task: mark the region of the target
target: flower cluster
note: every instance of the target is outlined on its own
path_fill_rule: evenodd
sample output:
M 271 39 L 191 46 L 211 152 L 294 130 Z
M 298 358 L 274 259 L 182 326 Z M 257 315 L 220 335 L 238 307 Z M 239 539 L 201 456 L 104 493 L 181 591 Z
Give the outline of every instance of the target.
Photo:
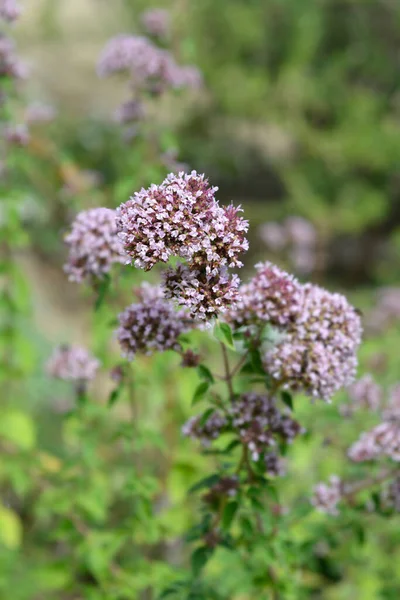
M 115 211 L 107 208 L 95 208 L 79 213 L 72 225 L 71 232 L 64 238 L 69 250 L 68 261 L 64 268 L 70 280 L 80 283 L 86 279 L 92 280 L 100 278 L 109 272 L 114 263 L 124 264 L 126 260 L 121 242 L 118 237 L 115 219 Z
M 289 416 L 283 413 L 277 408 L 275 400 L 268 396 L 255 393 L 247 393 L 238 397 L 228 409 L 226 415 L 216 409 L 204 423 L 201 417 L 193 417 L 183 426 L 183 434 L 198 439 L 204 444 L 208 444 L 215 439 L 224 431 L 232 431 L 237 434 L 241 442 L 247 449 L 253 461 L 257 461 L 262 457 L 265 462 L 266 470 L 272 474 L 276 474 L 280 472 L 279 458 L 270 449 L 275 447 L 278 439 L 290 444 L 302 430 L 300 425 Z
M 400 421 L 384 421 L 371 430 L 363 433 L 359 439 L 350 448 L 348 454 L 349 458 L 355 462 L 362 462 L 371 460 L 380 457 L 388 457 L 397 462 L 400 461 Z
M 46 364 L 46 371 L 52 377 L 67 381 L 82 382 L 92 380 L 95 376 L 100 365 L 99 361 L 90 354 L 85 348 L 78 346 L 60 346 L 56 348 Z
M 19 17 L 21 13 L 21 9 L 18 2 L 15 0 L 0 0 L 0 18 L 8 22 L 13 22 Z
M 306 284 L 303 288 L 303 298 L 299 315 L 293 324 L 289 327 L 285 336 L 272 350 L 268 350 L 264 358 L 264 366 L 273 379 L 286 389 L 301 391 L 314 398 L 329 400 L 339 388 L 349 386 L 354 379 L 357 363 L 356 352 L 361 340 L 362 329 L 360 319 L 356 311 L 341 294 L 333 294 L 316 285 Z
M 257 461 L 262 453 L 268 448 L 276 444 L 275 435 L 287 443 L 291 443 L 296 436 L 302 431 L 300 425 L 289 416 L 278 410 L 275 400 L 271 397 L 255 393 L 246 393 L 235 400 L 229 410 L 232 420 L 232 425 L 235 431 L 237 431 L 243 444 L 248 447 L 251 456 L 254 461 Z
M 239 254 L 249 248 L 245 235 L 249 225 L 239 214 L 240 209 L 232 206 L 221 207 L 215 199 L 217 188 L 211 187 L 204 176 L 192 171 L 189 175 L 182 172 L 177 175 L 171 174 L 159 185 L 153 185 L 147 190 L 143 189 L 117 209 L 117 223 L 119 234 L 127 254 L 138 268 L 148 270 L 158 263 L 166 263 L 172 255 L 187 260 L 188 266 L 180 266 L 166 273 L 164 283 L 168 297 L 175 297 L 180 304 L 189 307 L 192 313 L 204 318 L 214 316 L 216 312 L 234 300 L 238 284 L 237 277 L 230 278 L 227 273 L 227 267 L 240 267 Z
M 211 442 L 219 437 L 226 426 L 228 422 L 225 416 L 220 411 L 214 411 L 203 423 L 201 416 L 196 416 L 192 417 L 186 422 L 182 428 L 183 435 L 197 439 L 205 446 L 208 446 Z
M 264 224 L 260 229 L 260 236 L 269 249 L 275 252 L 286 251 L 290 262 L 297 271 L 301 273 L 309 273 L 314 269 L 315 263 L 317 236 L 315 228 L 311 223 L 302 217 L 293 216 L 287 218 L 282 224 L 271 222 Z
M 337 506 L 341 499 L 343 494 L 343 486 L 339 477 L 332 475 L 329 480 L 329 484 L 321 483 L 317 484 L 314 488 L 314 494 L 311 500 L 311 502 L 319 511 L 336 516 L 339 512 Z
M 374 379 L 371 374 L 365 374 L 365 375 L 352 384 L 347 391 L 352 404 L 350 408 L 362 408 L 374 411 L 378 410 L 382 401 L 382 388 Z
M 302 294 L 302 287 L 294 277 L 283 271 L 270 262 L 256 264 L 257 273 L 249 282 L 240 287 L 240 297 L 235 308 L 228 316 L 236 328 L 241 326 L 270 324 L 279 327 L 285 327 L 296 320 L 301 310 Z
M 384 418 L 387 420 L 396 420 L 396 419 L 400 421 L 400 382 L 392 386 L 389 392 L 389 397 L 388 404 L 383 413 Z
M 379 290 L 376 305 L 369 315 L 368 321 L 370 333 L 379 333 L 392 323 L 400 320 L 400 287 L 384 287 Z
M 195 323 L 184 310 L 176 311 L 172 303 L 163 298 L 163 293 L 160 287 L 143 284 L 136 292 L 139 302 L 128 306 L 119 316 L 119 327 L 117 331 L 117 337 L 125 357 L 132 360 L 137 353 L 151 354 L 157 351 L 162 352 L 168 350 L 180 350 L 180 345 L 178 339 L 181 334 L 187 332 L 194 327 Z
M 170 88 L 193 87 L 197 86 L 202 82 L 199 72 L 193 67 L 182 66 L 178 65 L 169 51 L 157 47 L 151 40 L 144 36 L 130 35 L 121 34 L 113 38 L 108 42 L 101 55 L 98 64 L 98 73 L 100 77 L 106 77 L 119 72 L 129 72 L 131 76 L 131 87 L 136 90 L 146 90 L 158 94 Z M 198 77 L 193 77 L 196 71 Z
M 169 15 L 168 11 L 161 9 L 149 9 L 144 12 L 141 16 L 141 21 L 144 28 L 148 34 L 161 39 L 165 38 L 168 36 L 170 29 L 170 22 Z
M 223 268 L 214 275 L 208 274 L 204 270 L 196 269 L 180 264 L 175 268 L 167 269 L 163 274 L 163 284 L 165 297 L 176 301 L 178 305 L 186 307 L 193 318 L 208 319 L 215 317 L 222 313 L 236 301 L 239 284 L 239 279 L 236 274 L 230 277 L 226 268 Z
M 10 39 L 4 36 L 0 36 L 0 76 L 5 77 L 9 77 L 13 79 L 23 79 L 26 75 L 26 68 L 20 61 L 16 54 L 14 42 Z

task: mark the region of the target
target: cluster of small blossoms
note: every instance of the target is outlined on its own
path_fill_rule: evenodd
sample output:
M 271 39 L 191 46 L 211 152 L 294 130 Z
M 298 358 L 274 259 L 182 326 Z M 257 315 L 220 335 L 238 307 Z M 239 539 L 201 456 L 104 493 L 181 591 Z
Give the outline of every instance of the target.
M 343 492 L 343 486 L 339 477 L 332 475 L 329 480 L 329 484 L 321 483 L 317 484 L 314 488 L 314 493 L 310 503 L 318 510 L 327 514 L 338 515 L 339 513 L 337 506 L 342 498 Z
M 174 268 L 170 268 L 163 272 L 163 284 L 165 297 L 176 301 L 178 305 L 186 307 L 193 318 L 200 318 L 210 319 L 226 311 L 226 307 L 230 306 L 236 301 L 239 284 L 239 279 L 237 275 L 229 276 L 227 269 L 225 268 L 220 269 L 216 274 L 207 274 L 205 270 L 195 269 L 181 264 Z
M 271 350 L 267 351 L 264 360 L 265 369 L 283 388 L 303 392 L 312 397 L 328 400 L 342 387 L 347 387 L 353 382 L 357 365 L 356 352 L 360 343 L 362 330 L 360 318 L 356 311 L 341 294 L 331 293 L 318 286 L 307 284 L 303 286 L 301 310 L 295 322 L 288 328 L 285 337 Z
M 289 217 L 281 224 L 274 222 L 270 222 L 263 225 L 260 229 L 260 236 L 269 249 L 275 252 L 285 251 L 289 259 L 295 270 L 301 273 L 309 273 L 314 269 L 315 263 L 317 236 L 315 228 L 310 222 L 301 217 Z
M 208 446 L 211 442 L 219 437 L 228 423 L 226 418 L 220 411 L 215 411 L 207 418 L 206 422 L 202 422 L 201 416 L 196 416 L 192 417 L 186 422 L 182 428 L 183 435 L 199 440 L 204 446 Z
M 25 111 L 25 122 L 29 125 L 48 123 L 54 120 L 56 116 L 56 112 L 53 106 L 41 103 L 33 103 L 28 105 Z
M 15 44 L 11 39 L 4 36 L 0 36 L 0 77 L 8 77 L 12 79 L 23 79 L 26 75 L 26 69 L 17 56 L 15 50 Z
M 93 380 L 101 363 L 84 348 L 79 346 L 60 346 L 56 348 L 46 364 L 46 372 L 52 377 L 66 381 L 81 382 Z
M 115 211 L 107 208 L 94 208 L 79 213 L 72 225 L 71 232 L 66 235 L 65 242 L 69 249 L 68 260 L 64 268 L 71 281 L 80 283 L 86 279 L 91 280 L 100 278 L 109 272 L 114 263 L 124 264 L 126 260 L 121 242 L 117 234 L 117 229 L 115 219 Z
M 368 321 L 370 333 L 379 333 L 389 326 L 392 323 L 400 320 L 400 287 L 384 287 L 379 290 L 376 305 L 369 315 Z
M 388 404 L 382 414 L 382 422 L 369 431 L 363 433 L 360 437 L 350 448 L 348 454 L 349 458 L 355 462 L 362 462 L 371 460 L 381 457 L 388 457 L 397 462 L 400 462 L 400 384 L 396 384 L 390 391 Z
M 19 4 L 16 0 L 0 0 L 0 18 L 8 22 L 12 22 L 16 20 L 20 16 L 21 12 L 21 8 Z
M 247 284 L 243 284 L 240 288 L 240 297 L 234 310 L 228 314 L 228 318 L 236 328 L 251 325 L 261 325 L 267 323 L 277 327 L 285 327 L 294 322 L 299 315 L 301 308 L 303 291 L 302 287 L 296 279 L 270 262 L 256 264 L 257 273 Z
M 266 469 L 270 474 L 278 474 L 281 470 L 278 457 L 270 449 L 275 447 L 278 439 L 290 444 L 295 437 L 303 431 L 299 424 L 289 416 L 279 411 L 273 398 L 255 393 L 248 393 L 242 395 L 234 401 L 225 414 L 215 410 L 203 424 L 201 416 L 192 417 L 184 426 L 182 430 L 184 435 L 198 439 L 204 444 L 208 444 L 217 438 L 225 431 L 234 431 L 238 436 L 241 442 L 248 450 L 253 461 L 258 461 L 260 457 L 264 458 Z
M 357 409 L 361 408 L 376 411 L 380 408 L 383 392 L 381 387 L 374 379 L 371 374 L 367 373 L 351 385 L 347 390 L 349 398 L 352 402 L 348 409 Z
M 362 434 L 360 438 L 350 447 L 348 454 L 349 458 L 355 462 L 362 462 L 381 457 L 387 457 L 397 462 L 400 462 L 400 421 L 384 421 L 369 431 Z
M 188 307 L 193 315 L 210 318 L 234 301 L 238 284 L 237 277 L 229 278 L 226 268 L 242 266 L 238 255 L 249 247 L 245 235 L 249 224 L 239 215 L 240 209 L 232 206 L 221 207 L 215 198 L 217 188 L 211 187 L 205 177 L 193 171 L 189 175 L 182 172 L 177 175 L 171 174 L 159 185 L 153 185 L 147 190 L 143 189 L 117 209 L 117 227 L 126 253 L 138 268 L 149 270 L 158 263 L 166 263 L 172 255 L 187 260 L 187 267 L 181 265 L 165 274 L 164 281 L 167 296 Z
M 141 14 L 141 21 L 146 33 L 157 38 L 164 39 L 169 35 L 170 29 L 170 19 L 168 11 L 161 9 L 150 9 Z
M 137 93 L 145 91 L 158 95 L 169 89 L 175 89 L 185 87 L 191 87 L 198 88 L 201 84 L 201 76 L 198 70 L 193 66 L 179 66 L 170 52 L 157 46 L 148 38 L 144 36 L 122 34 L 113 38 L 108 42 L 101 55 L 98 64 L 98 73 L 100 77 L 106 77 L 119 72 L 128 72 L 130 76 L 130 87 Z
M 400 383 L 396 383 L 389 391 L 389 395 L 388 404 L 383 413 L 384 420 L 396 420 L 396 419 L 400 421 Z
M 178 339 L 180 335 L 194 328 L 195 323 L 184 310 L 176 311 L 172 303 L 165 299 L 161 287 L 143 284 L 136 292 L 139 302 L 128 306 L 119 316 L 119 327 L 117 331 L 117 337 L 125 357 L 132 360 L 137 353 L 151 354 L 155 352 L 162 352 L 168 350 L 180 350 L 180 345 Z

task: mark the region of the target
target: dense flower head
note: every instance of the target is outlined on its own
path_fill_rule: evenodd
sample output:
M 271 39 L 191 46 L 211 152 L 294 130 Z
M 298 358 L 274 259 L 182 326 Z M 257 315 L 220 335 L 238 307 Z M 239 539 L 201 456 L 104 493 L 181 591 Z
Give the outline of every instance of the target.
M 353 407 L 358 408 L 365 408 L 374 411 L 378 410 L 381 404 L 382 398 L 382 388 L 374 379 L 371 374 L 367 373 L 350 386 L 347 391 Z
M 71 232 L 66 235 L 65 241 L 69 249 L 68 260 L 64 268 L 70 280 L 80 283 L 86 279 L 95 279 L 100 278 L 109 272 L 114 263 L 125 263 L 126 259 L 121 242 L 117 234 L 115 211 L 107 208 L 93 208 L 79 213 L 72 225 Z
M 117 122 L 121 124 L 130 123 L 139 121 L 143 119 L 145 115 L 145 108 L 143 103 L 140 100 L 132 99 L 120 105 L 116 110 L 114 114 L 114 117 Z
M 117 331 L 118 340 L 125 357 L 132 360 L 137 353 L 151 354 L 155 352 L 162 352 L 168 350 L 180 350 L 180 345 L 178 339 L 181 334 L 193 329 L 195 323 L 184 310 L 176 311 L 172 303 L 163 298 L 163 293 L 160 287 L 143 284 L 136 292 L 139 301 L 127 307 L 119 316 L 119 327 Z
M 197 87 L 199 80 L 198 72 L 194 67 L 178 65 L 170 52 L 155 45 L 151 40 L 144 36 L 122 34 L 113 38 L 108 42 L 101 55 L 98 64 L 98 76 L 105 77 L 120 72 L 129 72 L 131 77 L 131 84 L 134 89 L 146 89 L 151 92 L 158 94 L 169 88 Z
M 227 269 L 223 268 L 212 274 L 207 274 L 205 269 L 195 268 L 180 264 L 175 268 L 166 269 L 162 275 L 165 297 L 176 301 L 178 305 L 184 306 L 189 310 L 192 317 L 204 320 L 213 318 L 224 312 L 235 303 L 238 294 L 239 280 L 237 275 L 229 275 Z
M 317 484 L 314 488 L 314 494 L 310 502 L 320 511 L 332 515 L 338 515 L 339 513 L 337 506 L 341 499 L 343 494 L 342 485 L 340 478 L 334 475 L 332 475 L 329 480 L 329 484 L 321 483 Z
M 273 477 L 280 476 L 284 475 L 286 470 L 285 467 L 285 463 L 283 459 L 276 452 L 270 452 L 266 454 L 264 459 L 265 465 L 266 474 Z
M 14 42 L 9 38 L 0 35 L 0 76 L 5 76 L 17 79 L 23 79 L 26 75 L 26 68 L 16 55 Z
M 28 105 L 25 111 L 25 122 L 29 124 L 49 123 L 54 120 L 56 116 L 56 112 L 53 106 L 41 103 L 33 103 Z
M 214 411 L 204 424 L 201 416 L 191 418 L 183 427 L 183 434 L 200 440 L 204 444 L 208 444 L 219 437 L 224 431 L 235 432 L 242 443 L 247 449 L 252 460 L 257 461 L 262 457 L 265 463 L 266 471 L 274 475 L 279 474 L 282 466 L 274 450 L 279 440 L 289 443 L 299 434 L 303 431 L 299 424 L 288 415 L 280 411 L 277 407 L 274 398 L 269 396 L 250 392 L 240 396 L 233 401 L 225 414 L 219 411 Z
M 341 294 L 331 293 L 317 286 L 308 284 L 303 287 L 303 300 L 300 313 L 282 341 L 265 354 L 264 363 L 266 371 L 285 388 L 304 392 L 312 397 L 329 400 L 339 388 L 348 386 L 353 382 L 357 365 L 356 351 L 360 343 L 362 330 L 360 319 L 356 311 Z
M 219 411 L 214 411 L 203 423 L 201 415 L 192 417 L 186 422 L 182 428 L 183 435 L 199 440 L 203 445 L 207 446 L 214 440 L 218 438 L 227 424 L 227 418 Z
M 8 144 L 22 147 L 28 145 L 30 140 L 30 135 L 28 127 L 24 124 L 14 124 L 12 125 L 8 125 L 4 130 L 4 136 Z
M 400 287 L 389 286 L 385 287 L 382 287 L 378 292 L 376 305 L 369 315 L 368 322 L 369 330 L 373 333 L 379 333 L 392 323 L 400 319 Z
M 317 234 L 314 226 L 310 221 L 298 216 L 290 216 L 282 223 L 270 222 L 261 226 L 259 233 L 261 238 L 270 250 L 274 252 L 279 252 L 284 250 L 295 270 L 301 273 L 308 273 L 315 268 L 316 260 L 316 256 Z
M 21 8 L 19 4 L 16 0 L 0 0 L 0 17 L 6 21 L 11 22 L 15 21 L 21 14 Z
M 287 218 L 284 225 L 287 237 L 296 247 L 313 247 L 316 243 L 316 231 L 312 223 L 303 217 L 296 216 L 292 216 Z
M 400 420 L 400 383 L 396 383 L 389 391 L 389 395 L 388 404 L 383 414 L 385 420 Z
M 348 454 L 349 458 L 355 462 L 362 462 L 381 457 L 387 457 L 397 462 L 400 461 L 400 421 L 384 421 L 369 431 L 363 433 L 360 437 L 350 448 Z
M 217 188 L 210 186 L 208 181 L 204 176 L 192 171 L 189 175 L 182 172 L 177 175 L 171 174 L 159 185 L 153 185 L 134 194 L 132 198 L 117 209 L 117 219 L 119 234 L 127 253 L 137 267 L 148 270 L 160 262 L 167 262 L 172 255 L 189 260 L 194 265 L 206 266 L 207 273 L 217 272 L 222 266 L 236 267 L 242 265 L 237 256 L 248 248 L 248 243 L 244 236 L 249 224 L 238 213 L 239 209 L 232 207 L 220 207 L 215 198 Z
M 150 35 L 160 38 L 165 38 L 169 34 L 170 28 L 170 20 L 168 11 L 161 9 L 150 9 L 141 14 L 141 21 L 146 32 Z
M 52 377 L 68 381 L 80 382 L 84 381 L 93 380 L 101 363 L 89 353 L 87 349 L 79 346 L 60 346 L 56 348 L 46 364 L 46 371 Z
M 241 441 L 248 447 L 251 456 L 253 460 L 257 461 L 262 453 L 264 453 L 267 448 L 276 444 L 276 435 L 289 444 L 302 430 L 298 423 L 278 410 L 275 400 L 269 396 L 251 392 L 242 395 L 233 402 L 229 410 L 232 420 L 232 424 L 235 430 L 238 431 Z
M 247 284 L 243 284 L 239 290 L 240 297 L 234 310 L 229 313 L 228 318 L 237 328 L 243 325 L 261 325 L 268 323 L 278 327 L 284 327 L 295 321 L 301 311 L 303 288 L 293 276 L 280 269 L 270 262 L 256 264 L 257 273 Z

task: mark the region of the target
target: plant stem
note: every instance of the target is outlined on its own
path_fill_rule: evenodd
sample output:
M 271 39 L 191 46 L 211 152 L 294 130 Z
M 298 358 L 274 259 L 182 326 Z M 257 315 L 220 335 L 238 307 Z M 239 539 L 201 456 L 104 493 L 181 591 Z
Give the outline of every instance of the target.
M 234 400 L 234 393 L 232 379 L 232 375 L 230 371 L 230 368 L 228 355 L 227 350 L 225 346 L 222 342 L 220 342 L 220 346 L 221 346 L 224 364 L 225 374 L 225 380 L 228 388 L 230 401 Z

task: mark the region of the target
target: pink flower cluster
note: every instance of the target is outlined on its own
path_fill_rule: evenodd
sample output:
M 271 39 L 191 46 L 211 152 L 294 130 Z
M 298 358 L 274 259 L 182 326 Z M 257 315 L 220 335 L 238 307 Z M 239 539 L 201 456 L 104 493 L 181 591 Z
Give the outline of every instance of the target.
M 6 76 L 15 79 L 23 79 L 26 75 L 26 68 L 20 61 L 16 54 L 14 41 L 4 36 L 0 36 L 0 76 Z
M 228 316 L 228 320 L 231 320 L 234 327 L 253 325 L 261 325 L 268 323 L 277 327 L 285 327 L 296 320 L 301 310 L 303 292 L 302 287 L 296 279 L 270 262 L 256 264 L 257 273 L 249 282 L 240 287 L 240 297 L 236 307 Z
M 382 396 L 383 394 L 381 386 L 375 381 L 371 374 L 368 373 L 359 379 L 350 386 L 347 391 L 352 404 L 349 408 L 364 408 L 373 411 L 377 411 L 380 407 L 382 400 Z
M 373 333 L 379 333 L 389 326 L 393 323 L 400 320 L 400 287 L 384 287 L 379 290 L 375 307 L 371 312 L 368 319 L 369 325 L 369 330 Z
M 314 269 L 315 263 L 317 236 L 316 231 L 312 223 L 301 217 L 293 216 L 288 218 L 281 224 L 274 222 L 270 222 L 263 225 L 260 229 L 260 236 L 269 249 L 275 252 L 285 251 L 289 259 L 295 270 L 301 273 L 309 273 Z
M 176 311 L 172 303 L 163 298 L 163 293 L 160 287 L 143 284 L 136 292 L 139 301 L 127 307 L 119 316 L 119 327 L 117 331 L 117 337 L 125 357 L 132 360 L 137 353 L 151 354 L 155 352 L 162 352 L 168 350 L 179 350 L 180 346 L 178 338 L 182 334 L 194 328 L 195 324 L 184 310 Z
M 81 382 L 93 380 L 101 363 L 89 353 L 85 348 L 78 346 L 60 346 L 56 348 L 46 364 L 46 371 L 52 377 L 68 381 Z
M 341 294 L 331 293 L 318 286 L 307 284 L 303 286 L 301 309 L 295 321 L 291 324 L 282 340 L 264 355 L 264 365 L 267 371 L 279 385 L 286 389 L 303 392 L 312 397 L 328 400 L 342 387 L 348 387 L 354 379 L 357 365 L 356 352 L 360 343 L 362 330 L 360 319 L 356 311 Z
M 151 40 L 144 36 L 122 34 L 113 38 L 108 42 L 101 55 L 98 64 L 98 74 L 102 77 L 106 77 L 118 72 L 129 72 L 131 77 L 131 85 L 134 89 L 160 93 L 170 88 L 195 87 L 201 85 L 201 75 L 195 67 L 179 66 L 169 51 L 157 47 Z
M 79 213 L 72 225 L 71 232 L 66 235 L 65 242 L 69 249 L 68 260 L 64 268 L 71 281 L 80 283 L 86 279 L 90 281 L 100 278 L 109 272 L 114 263 L 124 264 L 126 260 L 121 242 L 117 234 L 117 229 L 115 219 L 115 211 L 107 208 L 94 208 Z
M 234 401 L 225 414 L 219 411 L 214 411 L 208 419 L 203 423 L 200 417 L 193 417 L 183 426 L 183 434 L 198 439 L 204 444 L 208 444 L 215 439 L 224 431 L 231 431 L 237 434 L 242 444 L 247 447 L 252 460 L 257 461 L 262 457 L 265 463 L 266 469 L 272 474 L 277 474 L 280 470 L 279 458 L 270 450 L 277 447 L 277 439 L 289 444 L 302 430 L 299 424 L 288 415 L 278 410 L 274 399 L 268 396 L 255 393 L 248 393 L 242 395 Z
M 343 491 L 343 486 L 340 478 L 335 475 L 332 475 L 329 480 L 329 484 L 321 483 L 317 484 L 314 489 L 314 494 L 310 502 L 320 511 L 335 516 L 339 514 L 337 506 L 342 497 Z
M 381 457 L 388 457 L 397 462 L 400 462 L 400 384 L 397 384 L 390 390 L 388 403 L 382 415 L 382 422 L 369 431 L 363 433 L 360 437 L 350 448 L 348 454 L 349 458 L 355 462 L 362 462 Z
M 169 15 L 168 11 L 161 9 L 149 9 L 144 12 L 141 16 L 141 21 L 145 30 L 148 34 L 161 39 L 165 38 L 168 36 L 170 29 L 170 22 Z
M 240 209 L 232 206 L 221 207 L 215 198 L 217 188 L 211 187 L 204 176 L 193 171 L 189 174 L 170 175 L 159 185 L 153 185 L 147 190 L 143 189 L 117 209 L 117 224 L 120 238 L 127 254 L 138 268 L 149 270 L 158 263 L 166 263 L 172 256 L 185 259 L 189 265 L 167 270 L 164 279 L 167 297 L 176 299 L 178 303 L 188 307 L 193 315 L 197 315 L 201 318 L 210 318 L 234 301 L 238 284 L 237 277 L 228 277 L 227 268 L 242 266 L 238 255 L 248 249 L 248 243 L 245 234 L 249 224 L 239 215 Z
M 0 18 L 6 21 L 11 22 L 15 21 L 19 17 L 21 13 L 21 8 L 19 4 L 16 0 L 0 0 Z

